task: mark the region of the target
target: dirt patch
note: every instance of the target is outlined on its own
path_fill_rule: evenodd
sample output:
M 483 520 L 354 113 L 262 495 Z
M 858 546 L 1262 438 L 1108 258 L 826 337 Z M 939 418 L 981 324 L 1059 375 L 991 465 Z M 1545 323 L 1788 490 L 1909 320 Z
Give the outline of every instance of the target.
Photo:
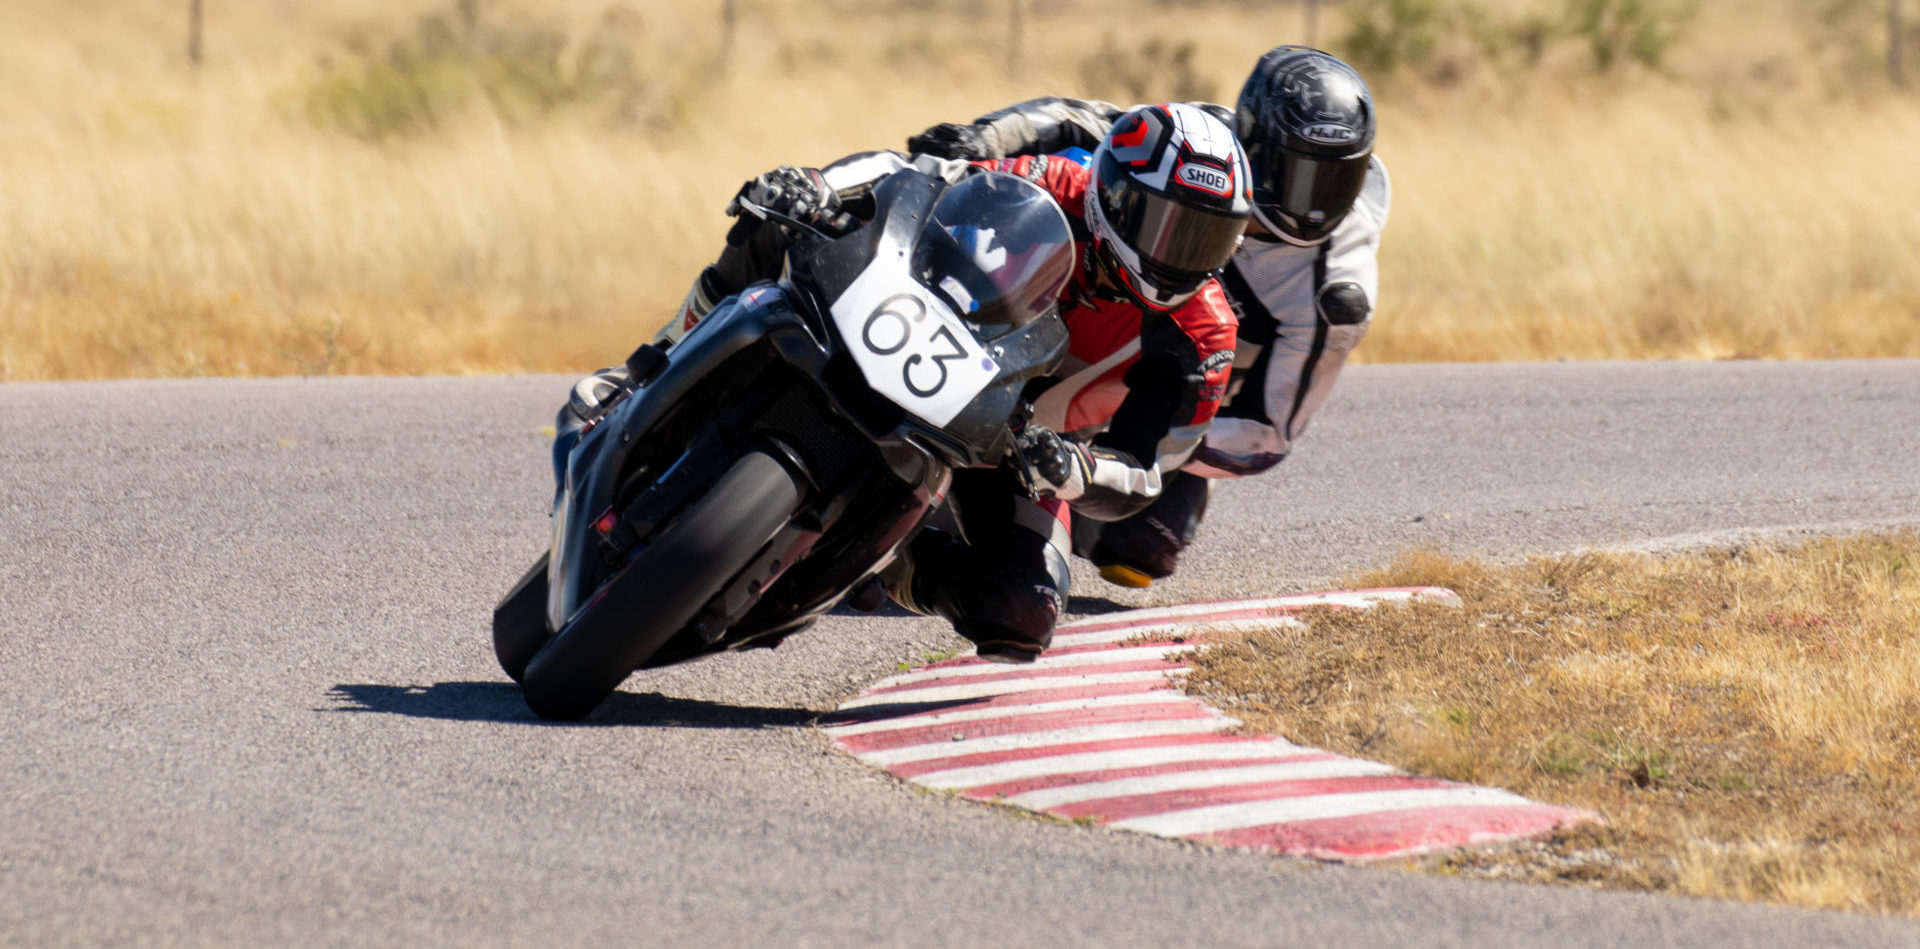
M 1452 779 L 1504 787 L 1540 800 L 1592 809 L 1608 820 L 1537 844 L 1430 858 L 1408 866 L 1447 873 L 1565 882 L 1920 916 L 1920 533 L 1911 532 L 1678 554 L 1584 553 L 1504 566 L 1413 551 L 1385 569 L 1349 578 L 1355 586 L 1444 585 L 1461 594 L 1463 608 L 1417 603 L 1360 610 L 1314 609 L 1305 624 L 1232 636 L 1195 657 L 1188 688 L 1242 717 L 1251 729 Z

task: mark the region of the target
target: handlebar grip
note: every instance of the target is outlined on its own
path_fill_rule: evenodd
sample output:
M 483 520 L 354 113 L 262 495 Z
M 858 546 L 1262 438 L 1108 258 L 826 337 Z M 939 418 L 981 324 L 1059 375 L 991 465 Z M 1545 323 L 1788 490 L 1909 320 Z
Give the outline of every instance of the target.
M 820 222 L 820 230 L 827 236 L 837 238 L 852 232 L 859 227 L 861 223 L 858 218 L 849 213 L 842 212 Z

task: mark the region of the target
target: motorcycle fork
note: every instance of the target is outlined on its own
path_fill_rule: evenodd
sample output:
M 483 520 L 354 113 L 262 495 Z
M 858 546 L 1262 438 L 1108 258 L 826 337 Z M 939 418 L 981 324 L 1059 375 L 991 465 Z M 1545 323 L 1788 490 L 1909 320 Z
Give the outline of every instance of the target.
M 717 429 L 709 428 L 700 433 L 674 463 L 623 509 L 610 507 L 595 518 L 590 527 L 598 534 L 600 558 L 607 566 L 615 568 L 623 565 L 649 541 L 659 528 L 687 507 L 726 472 L 733 458 Z M 644 478 L 647 471 L 642 467 L 633 477 Z
M 769 437 L 767 447 L 791 469 L 797 479 L 812 486 L 813 497 L 804 503 L 789 524 L 769 544 L 766 550 L 729 584 L 691 627 L 710 646 L 718 644 L 734 626 L 758 604 L 768 589 L 790 569 L 809 555 L 817 543 L 832 529 L 862 492 L 842 484 L 823 486 L 816 484 L 817 478 L 800 459 L 799 453 L 779 440 Z M 814 503 L 824 493 L 824 501 Z

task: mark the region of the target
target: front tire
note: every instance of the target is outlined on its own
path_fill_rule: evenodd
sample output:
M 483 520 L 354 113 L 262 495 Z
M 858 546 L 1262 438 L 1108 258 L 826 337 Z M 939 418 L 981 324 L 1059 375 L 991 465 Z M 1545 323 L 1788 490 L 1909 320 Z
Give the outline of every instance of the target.
M 581 719 L 615 690 L 627 676 L 689 622 L 785 526 L 804 496 L 800 486 L 779 460 L 755 450 L 740 457 L 707 494 L 688 509 L 602 587 L 596 598 L 541 649 L 525 667 L 522 683 L 528 706 L 542 718 L 565 720 Z
M 527 665 L 552 636 L 547 624 L 548 570 L 550 554 L 543 554 L 500 602 L 493 614 L 493 642 L 496 656 L 504 672 L 516 683 L 521 682 Z

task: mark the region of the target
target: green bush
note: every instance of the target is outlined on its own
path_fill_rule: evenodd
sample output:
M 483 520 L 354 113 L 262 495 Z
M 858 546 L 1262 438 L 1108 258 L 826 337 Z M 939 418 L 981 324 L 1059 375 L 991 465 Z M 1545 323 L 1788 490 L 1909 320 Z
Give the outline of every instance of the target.
M 1348 59 L 1364 73 L 1388 74 L 1403 68 L 1421 69 L 1430 62 L 1449 23 L 1434 0 L 1371 0 L 1354 6 L 1349 13 L 1349 29 L 1342 42 Z
M 382 44 L 350 42 L 342 60 L 322 62 L 322 74 L 305 95 L 306 114 L 316 124 L 371 141 L 430 131 L 482 103 L 508 122 L 529 123 L 568 109 L 599 109 L 618 121 L 638 120 L 648 94 L 632 44 L 639 27 L 637 15 L 621 6 L 608 9 L 596 27 L 576 42 L 557 28 L 530 21 L 481 23 L 471 2 L 462 2 L 453 10 L 428 14 L 418 21 L 411 35 Z
M 1175 43 L 1158 38 L 1150 39 L 1131 50 L 1123 48 L 1113 35 L 1109 33 L 1098 52 L 1083 59 L 1078 68 L 1082 85 L 1094 94 L 1125 105 L 1149 101 L 1211 101 L 1214 90 L 1214 84 L 1202 77 L 1194 65 L 1195 45 L 1190 41 Z
M 1657 69 L 1696 11 L 1691 0 L 1560 0 L 1558 12 L 1545 3 L 1515 12 L 1498 12 L 1471 2 L 1444 8 L 1435 0 L 1360 0 L 1348 9 L 1348 27 L 1340 46 L 1346 57 L 1365 73 L 1385 78 L 1402 71 L 1417 71 L 1436 81 L 1456 76 L 1468 59 L 1503 69 L 1517 66 L 1529 70 L 1539 67 L 1549 50 L 1564 41 L 1585 44 L 1594 70 L 1607 73 L 1630 62 Z
M 1627 59 L 1651 68 L 1661 67 L 1666 53 L 1694 13 L 1693 5 L 1666 2 L 1662 0 L 1566 0 L 1566 14 L 1569 31 L 1587 43 L 1595 69 L 1603 72 L 1610 71 Z

